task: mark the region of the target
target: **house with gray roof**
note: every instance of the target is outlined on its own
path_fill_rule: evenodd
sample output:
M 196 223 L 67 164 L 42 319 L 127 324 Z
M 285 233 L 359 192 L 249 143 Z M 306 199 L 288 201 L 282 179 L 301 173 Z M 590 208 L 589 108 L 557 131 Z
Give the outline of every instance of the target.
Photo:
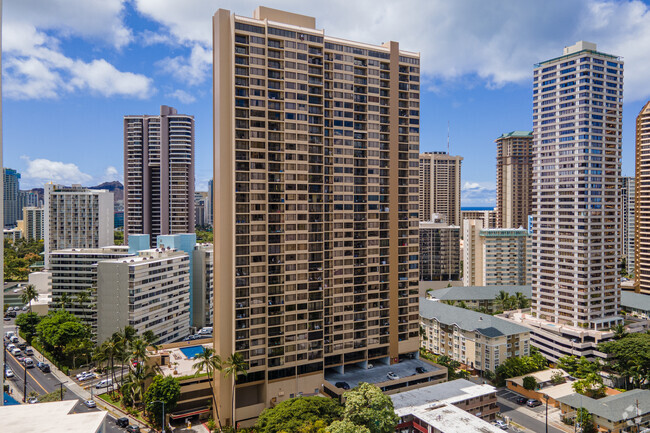
M 483 309 L 490 314 L 500 309 L 496 302 L 496 298 L 502 291 L 513 297 L 520 293 L 525 299 L 530 300 L 532 291 L 530 285 L 492 285 L 490 286 L 473 286 L 449 287 L 427 291 L 427 298 L 437 300 L 454 305 L 460 305 L 464 304 L 467 308 L 476 310 Z
M 644 319 L 650 319 L 650 295 L 632 292 L 630 291 L 621 291 L 621 309 L 631 315 Z

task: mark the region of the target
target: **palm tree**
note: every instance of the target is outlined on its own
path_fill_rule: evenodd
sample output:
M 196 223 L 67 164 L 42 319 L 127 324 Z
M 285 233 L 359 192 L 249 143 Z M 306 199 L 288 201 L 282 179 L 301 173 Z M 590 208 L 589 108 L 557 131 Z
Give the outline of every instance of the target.
M 628 334 L 625 327 L 623 323 L 619 323 L 613 328 L 614 334 L 614 340 L 618 340 L 623 338 Z
M 129 360 L 130 362 L 134 360 L 136 361 L 136 365 L 140 365 L 140 360 L 145 361 L 148 357 L 147 347 L 147 343 L 141 338 L 137 338 L 130 344 L 130 348 L 129 352 L 130 352 Z
M 242 354 L 237 352 L 231 355 L 226 362 L 226 365 L 223 371 L 225 378 L 232 377 L 232 419 L 233 421 L 232 426 L 236 429 L 235 408 L 235 388 L 237 377 L 240 375 L 247 375 L 247 370 L 248 364 L 245 360 Z
M 120 347 L 119 343 L 112 339 L 110 339 L 103 342 L 99 349 L 102 354 L 102 357 L 108 361 L 110 366 L 112 382 L 111 385 L 112 393 L 114 390 L 114 384 L 116 380 L 114 370 L 114 358 L 118 355 Z
M 143 401 L 146 389 L 145 385 L 147 380 L 153 377 L 154 375 L 150 368 L 139 363 L 127 376 L 121 388 L 122 395 L 127 397 L 132 403 L 141 402 Z
M 123 331 L 119 330 L 112 335 L 111 340 L 115 342 L 117 350 L 115 356 L 119 359 L 120 363 L 120 387 L 123 382 L 124 376 L 124 365 L 130 356 L 129 348 L 130 350 L 130 342 L 134 335 L 135 331 L 132 327 L 127 326 Z
M 497 310 L 502 310 L 502 311 L 506 309 L 508 302 L 510 296 L 509 295 L 506 291 L 502 290 L 496 295 L 495 299 L 495 303 L 497 307 Z
M 152 347 L 155 351 L 159 349 L 159 347 L 156 343 L 158 339 L 158 337 L 150 330 L 148 330 L 143 333 L 142 338 L 147 344 L 147 345 Z
M 38 298 L 38 293 L 34 285 L 30 284 L 28 284 L 24 289 L 22 294 L 21 297 L 21 301 L 25 304 L 29 304 L 29 310 L 31 314 L 32 312 L 32 306 L 31 304 L 32 300 L 37 300 Z
M 523 309 L 528 308 L 530 304 L 528 299 L 520 292 L 516 292 L 514 296 L 514 301 L 518 309 Z
M 221 357 L 214 352 L 214 349 L 205 347 L 203 351 L 195 356 L 195 362 L 192 367 L 196 371 L 195 375 L 198 375 L 205 371 L 207 374 L 209 381 L 213 382 L 215 376 L 216 372 L 223 372 L 223 365 Z M 219 430 L 222 431 L 222 426 L 218 409 L 218 405 L 216 403 L 216 397 L 214 389 L 213 383 L 209 386 L 212 392 L 212 403 L 216 413 L 217 421 L 219 425 Z
M 70 304 L 70 298 L 68 294 L 64 292 L 59 297 L 59 303 L 58 301 L 59 307 L 60 309 L 65 310 L 67 305 Z
M 82 311 L 82 313 L 84 317 L 85 320 L 86 318 L 86 307 L 88 303 L 89 303 L 91 299 L 90 294 L 92 289 L 88 289 L 77 293 L 76 298 L 75 297 L 76 302 Z

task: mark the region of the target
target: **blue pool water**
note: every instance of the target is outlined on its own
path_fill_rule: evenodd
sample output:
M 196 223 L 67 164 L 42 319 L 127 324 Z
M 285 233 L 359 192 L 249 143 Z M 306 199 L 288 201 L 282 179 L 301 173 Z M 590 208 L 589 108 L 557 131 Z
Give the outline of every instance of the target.
M 196 345 L 198 346 L 183 347 L 179 348 L 182 353 L 189 359 L 192 359 L 196 357 L 196 356 L 204 351 L 204 347 L 201 345 Z
M 5 392 L 4 395 L 4 405 L 18 405 L 19 403 L 19 402 L 15 400 L 15 399 Z

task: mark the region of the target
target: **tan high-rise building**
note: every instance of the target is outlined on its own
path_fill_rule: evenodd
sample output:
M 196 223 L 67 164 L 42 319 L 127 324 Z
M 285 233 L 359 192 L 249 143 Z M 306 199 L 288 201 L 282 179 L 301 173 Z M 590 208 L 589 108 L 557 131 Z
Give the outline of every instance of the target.
M 532 131 L 513 131 L 498 137 L 495 141 L 497 145 L 497 208 L 497 228 L 527 228 L 531 207 L 532 169 L 532 144 L 533 136 Z
M 420 54 L 401 50 L 397 42 L 373 45 L 331 37 L 315 27 L 315 18 L 259 7 L 249 19 L 220 9 L 214 16 L 214 107 L 215 267 L 215 349 L 222 357 L 239 351 L 249 364 L 248 375 L 238 380 L 235 421 L 250 420 L 264 409 L 290 397 L 318 393 L 327 377 L 327 369 L 342 372 L 351 365 L 397 363 L 400 354 L 416 353 L 419 345 L 418 280 L 418 222 L 419 92 Z M 219 377 L 215 384 L 221 420 L 232 421 L 231 404 L 232 381 Z
M 618 260 L 620 253 L 621 196 L 620 192 L 623 92 L 623 61 L 618 57 L 597 51 L 596 44 L 581 41 L 572 46 L 565 47 L 562 56 L 538 63 L 534 69 L 533 90 L 534 166 L 533 172 L 532 247 L 532 313 L 539 318 L 560 324 L 586 327 L 597 330 L 609 328 L 621 320 L 618 315 L 620 299 Z
M 160 115 L 124 115 L 124 227 L 126 242 L 131 234 L 150 234 L 150 246 L 155 246 L 158 235 L 193 233 L 195 229 L 194 190 L 194 117 L 190 115 L 178 114 L 176 109 L 162 105 L 160 111 Z
M 636 118 L 636 154 L 635 163 L 636 167 L 635 190 L 634 236 L 635 240 L 634 251 L 635 292 L 650 294 L 650 102 L 647 102 Z
M 420 221 L 430 221 L 433 214 L 438 214 L 442 221 L 450 225 L 460 226 L 461 222 L 460 216 L 461 210 L 461 163 L 463 159 L 461 156 L 452 156 L 445 152 L 426 152 L 419 155 L 419 184 L 420 188 L 419 205 L 419 215 Z

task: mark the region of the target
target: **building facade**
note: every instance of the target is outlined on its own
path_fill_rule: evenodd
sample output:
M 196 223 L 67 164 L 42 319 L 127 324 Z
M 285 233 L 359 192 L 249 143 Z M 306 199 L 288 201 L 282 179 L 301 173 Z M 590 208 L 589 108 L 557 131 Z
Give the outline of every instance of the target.
M 124 117 L 124 205 L 125 241 L 129 234 L 149 234 L 152 247 L 156 245 L 156 239 L 159 234 L 194 233 L 194 116 L 178 114 L 176 109 L 166 106 L 161 106 L 160 115 L 130 115 Z
M 441 222 L 420 222 L 419 227 L 419 263 L 420 281 L 429 281 L 458 280 L 460 277 L 460 227 L 456 226 L 450 226 Z
M 44 240 L 45 222 L 45 210 L 41 207 L 23 207 L 23 219 L 24 237 L 28 240 Z
M 620 195 L 623 77 L 623 62 L 620 57 L 598 52 L 595 44 L 581 41 L 564 49 L 563 55 L 537 64 L 533 76 L 533 115 L 534 137 L 532 268 L 532 311 L 535 316 L 559 324 L 569 324 L 598 328 L 609 328 L 620 321 L 618 314 L 620 298 L 619 277 L 617 267 L 621 249 L 620 245 L 621 199 Z
M 621 229 L 621 243 L 622 247 L 621 256 L 621 260 L 625 259 L 626 270 L 629 275 L 634 273 L 634 263 L 635 229 L 635 177 L 621 177 L 622 214 Z
M 90 190 L 77 185 L 69 187 L 47 183 L 45 187 L 45 231 L 44 235 L 46 266 L 50 252 L 61 249 L 74 248 L 98 248 L 114 244 L 114 234 L 113 193 L 105 190 Z
M 35 191 L 27 190 L 20 190 L 18 196 L 19 216 L 22 216 L 22 210 L 26 207 L 42 207 L 43 202 L 39 199 L 39 195 Z
M 533 136 L 532 131 L 513 131 L 502 135 L 495 140 L 497 147 L 497 203 L 496 210 L 497 228 L 517 228 L 522 227 L 527 228 L 529 216 L 531 212 L 532 160 L 532 148 Z
M 461 235 L 464 231 L 463 221 L 467 219 L 472 220 L 482 220 L 482 228 L 497 228 L 497 213 L 495 208 L 491 210 L 461 210 Z
M 196 244 L 192 254 L 193 258 L 192 271 L 193 275 L 192 306 L 192 326 L 199 328 L 213 326 L 214 314 L 214 249 L 212 244 Z
M 635 292 L 639 293 L 650 294 L 650 192 L 647 188 L 650 184 L 650 101 L 642 109 L 636 119 L 636 147 L 635 164 L 636 168 L 635 187 L 635 228 L 634 237 L 636 241 L 634 248 L 635 261 L 634 259 Z
M 479 286 L 483 285 L 482 274 L 482 270 L 484 267 L 482 249 L 482 240 L 479 234 L 485 225 L 482 219 L 467 219 L 463 221 L 463 286 Z
M 529 355 L 530 347 L 530 332 L 528 328 L 518 325 L 497 317 L 450 305 L 438 301 L 421 299 L 420 304 L 421 325 L 424 330 L 424 337 L 422 341 L 422 347 L 438 355 L 445 355 L 471 369 L 479 371 L 493 371 L 508 358 Z
M 419 344 L 418 301 L 418 258 L 419 54 L 401 50 L 397 42 L 373 45 L 330 37 L 316 27 L 314 18 L 259 6 L 251 19 L 220 10 L 214 15 L 215 173 L 215 248 L 221 252 L 215 256 L 215 350 L 219 353 L 241 352 L 249 364 L 248 376 L 238 381 L 236 421 L 257 417 L 260 409 L 299 393 L 311 394 L 323 384 L 324 370 L 380 359 L 395 363 L 401 354 L 417 352 Z M 215 386 L 223 420 L 232 420 L 230 382 L 219 378 Z
M 15 227 L 17 220 L 21 218 L 19 204 L 19 191 L 21 175 L 16 170 L 8 168 L 3 168 L 3 201 L 4 223 L 4 227 Z
M 97 264 L 97 341 L 101 343 L 111 337 L 113 333 L 128 326 L 132 326 L 140 335 L 146 331 L 152 331 L 157 337 L 157 343 L 162 344 L 180 340 L 189 334 L 190 327 L 189 278 L 190 274 L 189 255 L 183 251 L 152 249 L 140 251 L 137 256 L 102 261 Z
M 442 221 L 450 225 L 460 226 L 461 198 L 461 163 L 463 159 L 461 156 L 452 156 L 445 152 L 426 152 L 419 155 L 419 215 L 420 221 L 430 221 L 433 214 L 438 214 Z

